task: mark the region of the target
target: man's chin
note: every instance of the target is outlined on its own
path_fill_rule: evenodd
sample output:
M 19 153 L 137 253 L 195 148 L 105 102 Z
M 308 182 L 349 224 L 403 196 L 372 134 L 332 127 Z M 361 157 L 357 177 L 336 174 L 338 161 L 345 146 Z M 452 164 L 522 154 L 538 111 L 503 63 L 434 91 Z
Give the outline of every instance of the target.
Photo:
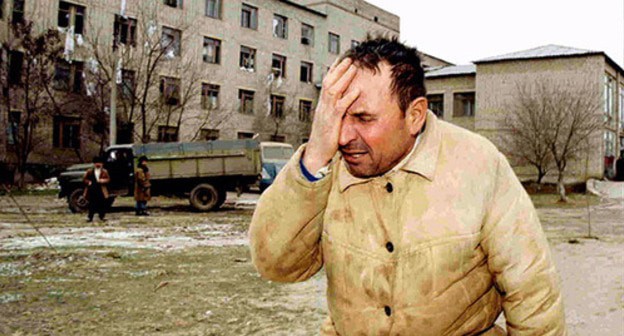
M 360 178 L 367 178 L 375 176 L 375 175 L 371 170 L 369 167 L 365 167 L 364 165 L 360 164 L 348 163 L 350 162 L 345 161 L 346 166 L 349 173 L 355 177 Z

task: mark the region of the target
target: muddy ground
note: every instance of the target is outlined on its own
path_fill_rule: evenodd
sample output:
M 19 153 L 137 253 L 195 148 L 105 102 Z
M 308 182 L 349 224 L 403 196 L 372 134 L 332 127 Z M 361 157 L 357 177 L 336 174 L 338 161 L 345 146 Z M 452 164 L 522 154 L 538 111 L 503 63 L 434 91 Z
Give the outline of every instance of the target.
M 251 265 L 247 245 L 246 233 L 257 195 L 245 194 L 238 198 L 232 193 L 222 211 L 209 213 L 191 212 L 185 200 L 157 198 L 150 204 L 153 208 L 151 217 L 134 217 L 131 199 L 118 199 L 106 222 L 85 223 L 84 216 L 69 213 L 64 202 L 52 196 L 20 196 L 16 198 L 30 218 L 47 238 L 54 249 L 30 226 L 9 197 L 0 197 L 0 335 L 315 335 L 326 313 L 324 274 L 320 273 L 309 281 L 297 284 L 277 284 L 260 279 Z M 554 195 L 533 196 L 549 239 L 562 281 L 567 319 L 571 335 L 624 335 L 624 205 L 621 200 L 603 200 L 574 194 L 572 205 L 557 205 Z M 588 218 L 592 224 L 592 238 L 588 238 Z

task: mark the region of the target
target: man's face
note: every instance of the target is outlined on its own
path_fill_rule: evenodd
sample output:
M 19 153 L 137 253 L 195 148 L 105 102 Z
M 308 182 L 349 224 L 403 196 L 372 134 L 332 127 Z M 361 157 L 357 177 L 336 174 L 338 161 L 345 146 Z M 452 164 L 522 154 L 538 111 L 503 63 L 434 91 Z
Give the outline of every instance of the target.
M 103 163 L 99 162 L 95 163 L 94 164 L 95 168 L 97 169 L 101 169 L 103 167 Z
M 360 68 L 345 94 L 352 90 L 357 88 L 361 91 L 359 96 L 346 112 L 341 127 L 339 142 L 339 148 L 351 174 L 357 177 L 368 177 L 380 175 L 388 171 L 409 153 L 414 143 L 415 138 L 411 134 L 408 120 L 399 107 L 397 99 L 391 92 L 391 66 L 383 62 L 379 64 L 380 71 L 375 72 Z

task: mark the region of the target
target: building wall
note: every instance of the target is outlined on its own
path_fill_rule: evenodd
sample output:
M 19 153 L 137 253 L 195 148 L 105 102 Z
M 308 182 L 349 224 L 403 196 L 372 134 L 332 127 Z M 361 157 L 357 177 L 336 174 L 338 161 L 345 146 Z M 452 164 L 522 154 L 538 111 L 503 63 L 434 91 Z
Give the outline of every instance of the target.
M 306 138 L 310 123 L 298 122 L 299 99 L 313 101 L 313 110 L 319 93 L 318 87 L 323 76 L 338 55 L 328 52 L 328 32 L 340 34 L 340 53 L 350 48 L 352 40 L 362 41 L 368 32 L 380 32 L 399 35 L 399 18 L 363 1 L 335 2 L 317 6 L 312 5 L 313 10 L 306 10 L 287 1 L 269 0 L 222 1 L 221 18 L 217 19 L 205 16 L 205 0 L 185 0 L 182 9 L 168 7 L 159 1 L 152 17 L 158 26 L 157 34 L 161 34 L 163 25 L 184 29 L 182 39 L 182 56 L 169 62 L 180 62 L 192 59 L 198 63 L 195 72 L 199 74 L 201 83 L 216 84 L 220 86 L 218 110 L 210 112 L 200 109 L 200 95 L 196 96 L 185 113 L 180 129 L 179 141 L 188 141 L 198 132 L 198 121 L 211 113 L 208 123 L 203 127 L 220 129 L 220 139 L 236 139 L 238 131 L 259 133 L 261 140 L 268 139 L 276 130 L 267 117 L 269 96 L 273 94 L 284 96 L 286 115 L 278 133 L 286 137 L 285 141 L 298 146 Z M 114 17 L 119 12 L 121 0 L 73 0 L 69 2 L 87 7 L 84 40 L 89 41 L 98 37 L 101 44 L 112 45 Z M 59 0 L 37 0 L 26 0 L 26 19 L 34 21 L 40 29 L 57 26 Z M 221 40 L 221 64 L 209 64 L 202 61 L 204 36 Z M 273 53 L 287 57 L 286 76 L 279 84 L 277 80 L 268 85 Z M 240 27 L 242 2 L 258 8 L 258 30 Z M 254 90 L 254 115 L 245 115 L 238 112 L 238 89 Z M 257 49 L 255 72 L 239 69 L 239 56 L 241 45 Z M 288 18 L 288 39 L 273 37 L 272 22 L 275 13 Z M 140 20 L 151 15 L 144 10 L 146 3 L 127 1 L 127 16 Z M 314 46 L 301 45 L 301 26 L 303 22 L 315 28 Z M 301 61 L 313 63 L 313 83 L 303 83 L 299 81 Z M 76 46 L 73 59 L 86 62 L 92 57 L 90 47 L 86 44 Z M 49 162 L 45 154 L 49 151 L 51 143 L 39 150 L 40 155 L 33 156 L 33 162 Z M 78 161 L 64 150 L 60 160 L 63 164 Z M 6 39 L 6 25 L 0 24 L 0 38 Z M 141 32 L 137 31 L 137 48 L 142 47 Z M 359 8 L 358 13 L 343 9 L 346 5 Z M 150 133 L 152 141 L 157 138 L 157 126 Z M 171 75 L 165 68 L 159 75 Z M 139 124 L 135 122 L 135 132 L 140 133 Z M 123 109 L 118 104 L 118 118 Z M 139 22 L 139 29 L 146 24 Z M 180 78 L 183 86 L 186 78 Z M 82 129 L 88 129 L 89 125 L 83 125 Z M 91 143 L 84 146 L 94 147 Z
M 561 85 L 576 86 L 579 90 L 584 84 L 591 89 L 586 94 L 600 100 L 603 87 L 604 57 L 600 55 L 595 56 L 554 58 L 550 59 L 540 59 L 486 63 L 477 63 L 476 90 L 476 102 L 477 110 L 475 120 L 475 130 L 490 139 L 505 153 L 503 136 L 507 135 L 504 130 L 504 119 L 515 102 L 519 85 L 528 84 L 539 78 L 560 81 Z M 601 135 L 596 135 L 591 141 L 590 148 L 601 150 L 592 150 L 583 157 L 573 162 L 568 169 L 568 182 L 579 182 L 591 177 L 601 178 L 603 174 L 603 164 L 604 142 Z M 530 167 L 516 167 L 516 171 L 521 179 L 533 178 L 534 172 Z M 556 177 L 551 175 L 546 178 L 551 181 Z
M 429 78 L 426 78 L 425 83 L 428 95 L 443 94 L 443 99 L 444 113 L 442 118 L 444 120 L 473 131 L 475 130 L 475 118 L 470 116 L 464 117 L 453 117 L 455 104 L 454 103 L 454 96 L 456 93 L 475 92 L 475 75 L 463 75 L 461 76 L 456 76 Z

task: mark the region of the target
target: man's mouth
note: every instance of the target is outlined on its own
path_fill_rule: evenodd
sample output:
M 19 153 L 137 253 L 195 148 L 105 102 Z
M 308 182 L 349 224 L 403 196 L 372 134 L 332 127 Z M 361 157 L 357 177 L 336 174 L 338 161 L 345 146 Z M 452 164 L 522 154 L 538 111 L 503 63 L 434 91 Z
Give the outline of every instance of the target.
M 349 152 L 343 151 L 342 154 L 344 159 L 349 163 L 356 163 L 356 162 L 367 154 L 367 152 L 357 151 L 359 152 Z

